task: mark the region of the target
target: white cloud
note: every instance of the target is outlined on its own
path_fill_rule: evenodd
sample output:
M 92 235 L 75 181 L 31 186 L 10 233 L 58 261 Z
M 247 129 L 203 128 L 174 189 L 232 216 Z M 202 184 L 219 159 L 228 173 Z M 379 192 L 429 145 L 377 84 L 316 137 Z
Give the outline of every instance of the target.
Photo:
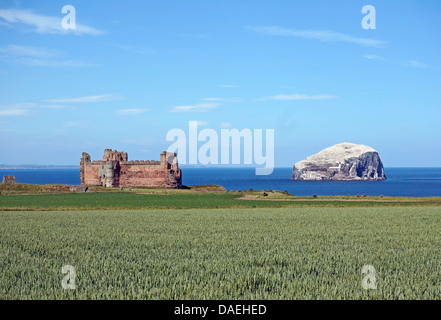
M 431 66 L 431 65 L 426 64 L 416 60 L 410 60 L 406 63 L 404 64 L 407 66 L 417 68 L 427 68 Z
M 179 112 L 183 113 L 190 112 L 205 112 L 210 111 L 216 109 L 221 105 L 217 103 L 199 103 L 192 105 L 176 106 L 171 109 L 171 112 Z
M 104 102 L 116 100 L 120 100 L 125 98 L 125 96 L 121 94 L 104 94 L 102 95 L 87 96 L 72 98 L 71 98 L 49 99 L 45 101 L 51 103 L 87 103 L 100 102 Z
M 362 56 L 365 58 L 371 60 L 385 60 L 385 58 L 384 57 L 372 54 L 367 54 Z
M 237 86 L 235 85 L 223 84 L 225 85 L 221 85 L 221 87 L 226 88 L 237 88 Z
M 381 56 L 376 55 L 372 54 L 368 54 L 361 56 L 364 58 L 371 60 L 377 60 L 399 65 L 407 67 L 418 68 L 428 68 L 432 66 L 417 60 L 409 60 L 404 62 L 400 61 L 396 61 L 387 59 Z
M 387 42 L 381 40 L 377 40 L 368 38 L 360 38 L 337 32 L 326 30 L 302 30 L 288 29 L 277 26 L 265 26 L 261 27 L 247 27 L 247 29 L 260 33 L 276 36 L 295 37 L 311 39 L 317 40 L 325 42 L 346 42 L 368 47 L 383 47 Z
M 0 57 L 3 60 L 10 62 L 14 62 L 20 64 L 35 66 L 48 67 L 78 67 L 93 66 L 90 64 L 75 60 L 61 60 L 53 59 L 54 57 L 58 57 L 65 54 L 64 52 L 57 50 L 49 49 L 41 47 L 26 46 L 18 45 L 7 45 L 9 46 L 0 47 L 0 52 L 6 54 L 6 55 Z
M 0 116 L 24 116 L 34 114 L 36 110 L 43 109 L 55 109 L 66 108 L 67 106 L 55 104 L 39 103 L 15 103 L 17 104 L 4 105 L 0 105 Z
M 138 115 L 143 113 L 147 110 L 146 109 L 138 108 L 131 108 L 129 109 L 121 109 L 116 111 L 117 115 Z
M 66 108 L 66 106 L 62 105 L 55 104 L 51 104 L 31 103 L 15 103 L 17 104 L 5 105 L 0 105 L 0 109 L 5 110 L 5 109 L 10 110 L 20 110 L 39 109 L 53 109 Z
M 280 94 L 270 97 L 269 98 L 269 99 L 274 100 L 283 100 L 287 101 L 304 100 L 323 100 L 339 98 L 337 96 L 325 94 L 317 95 L 296 94 Z
M 29 114 L 29 110 L 23 109 L 0 109 L 0 117 L 11 116 L 22 116 L 27 115 Z
M 71 29 L 67 30 L 61 27 L 61 22 L 64 15 L 60 12 L 60 16 L 56 17 L 40 15 L 32 13 L 30 10 L 8 9 L 0 9 L 0 17 L 10 25 L 13 24 L 24 24 L 33 27 L 35 32 L 47 34 L 76 34 L 99 35 L 103 33 L 103 32 L 94 28 L 84 25 L 76 23 L 76 29 Z
M 220 127 L 223 128 L 231 128 L 232 126 L 232 124 L 231 123 L 223 122 L 221 124 L 220 122 Z
M 39 58 L 47 58 L 59 56 L 63 53 L 61 51 L 39 47 L 28 46 L 16 45 L 7 45 L 9 46 L 0 47 L 0 52 L 15 56 L 27 56 Z
M 21 116 L 31 114 L 35 114 L 35 111 L 42 109 L 52 109 L 71 108 L 71 106 L 65 104 L 68 103 L 83 103 L 87 102 L 91 103 L 96 102 L 103 102 L 125 98 L 120 94 L 107 94 L 105 95 L 87 96 L 75 98 L 59 99 L 49 99 L 45 101 L 41 102 L 19 103 L 7 105 L 0 105 L 0 116 Z M 131 113 L 134 114 L 136 113 L 138 109 L 125 109 L 127 114 Z M 67 121 L 63 126 L 73 126 L 77 123 Z
M 24 58 L 20 58 L 14 60 L 15 63 L 32 66 L 45 67 L 90 67 L 95 66 L 95 65 L 76 60 L 64 60 L 42 59 Z

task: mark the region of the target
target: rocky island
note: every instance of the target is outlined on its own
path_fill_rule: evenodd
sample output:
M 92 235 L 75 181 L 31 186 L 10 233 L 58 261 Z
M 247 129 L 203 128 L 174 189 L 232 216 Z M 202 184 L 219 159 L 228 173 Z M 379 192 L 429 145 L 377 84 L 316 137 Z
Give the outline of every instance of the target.
M 325 149 L 295 164 L 293 168 L 292 177 L 293 180 L 368 180 L 372 181 L 377 180 L 385 180 L 386 178 L 382 162 L 377 151 L 368 146 L 350 143 L 341 143 Z

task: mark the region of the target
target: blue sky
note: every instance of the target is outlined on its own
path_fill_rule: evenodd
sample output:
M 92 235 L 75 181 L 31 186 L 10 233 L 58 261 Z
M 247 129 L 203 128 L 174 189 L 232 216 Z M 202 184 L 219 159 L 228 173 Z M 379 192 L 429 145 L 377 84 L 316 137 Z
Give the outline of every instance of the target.
M 231 1 L 199 1 L 1 1 L 0 9 L 0 164 L 78 164 L 83 151 L 89 152 L 93 159 L 101 159 L 105 148 L 128 151 L 130 159 L 159 159 L 159 153 L 171 144 L 165 138 L 168 131 L 176 127 L 188 131 L 188 121 L 198 120 L 201 128 L 212 128 L 219 132 L 221 128 L 275 129 L 275 161 L 277 166 L 291 166 L 298 161 L 329 146 L 342 142 L 350 142 L 368 145 L 379 151 L 385 166 L 441 166 L 441 92 L 440 59 L 441 1 L 434 1 Z M 61 29 L 62 7 L 70 4 L 76 8 L 77 30 Z M 361 8 L 368 4 L 376 7 L 376 29 L 363 30 Z

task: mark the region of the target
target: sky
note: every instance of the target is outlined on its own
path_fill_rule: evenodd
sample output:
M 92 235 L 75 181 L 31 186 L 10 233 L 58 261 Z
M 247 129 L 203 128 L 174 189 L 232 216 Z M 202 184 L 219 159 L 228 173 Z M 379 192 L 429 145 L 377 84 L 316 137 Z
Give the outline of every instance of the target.
M 95 161 L 101 159 L 105 148 L 128 152 L 130 160 L 159 159 L 159 154 L 172 144 L 166 140 L 167 131 L 178 128 L 188 132 L 189 121 L 198 121 L 199 129 L 210 128 L 220 133 L 221 128 L 275 129 L 275 165 L 287 167 L 325 148 L 341 142 L 349 142 L 371 146 L 378 151 L 385 167 L 441 167 L 441 40 L 441 1 L 421 1 L 321 0 L 299 1 L 224 0 L 220 1 L 195 0 L 181 1 L 14 1 L 2 0 L 0 6 L 0 164 L 79 165 L 82 152 L 88 152 Z M 61 13 L 64 5 L 72 5 L 75 9 L 76 29 L 63 29 L 62 22 L 67 13 Z M 364 29 L 362 8 L 367 4 L 375 7 L 375 29 Z

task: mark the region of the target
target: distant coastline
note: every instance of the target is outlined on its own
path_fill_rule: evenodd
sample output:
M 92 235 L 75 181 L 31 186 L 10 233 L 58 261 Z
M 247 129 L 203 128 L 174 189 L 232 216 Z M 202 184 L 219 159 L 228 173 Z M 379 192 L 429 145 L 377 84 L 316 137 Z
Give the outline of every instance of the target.
M 0 164 L 0 170 L 15 170 L 24 169 L 29 170 L 34 169 L 38 170 L 45 169 L 78 169 L 79 171 L 79 165 L 8 165 Z
M 9 170 L 28 169 L 26 170 L 35 169 L 80 169 L 80 165 L 10 165 L 0 164 L 0 170 Z M 210 169 L 252 169 L 256 168 L 254 166 L 238 165 L 190 165 L 182 165 L 179 167 L 184 168 L 193 169 L 199 168 Z M 384 168 L 387 169 L 437 169 L 441 168 L 441 166 L 437 167 L 431 166 L 426 167 L 410 166 L 392 166 Z M 275 166 L 275 169 L 283 169 L 288 168 L 292 169 L 292 166 Z

